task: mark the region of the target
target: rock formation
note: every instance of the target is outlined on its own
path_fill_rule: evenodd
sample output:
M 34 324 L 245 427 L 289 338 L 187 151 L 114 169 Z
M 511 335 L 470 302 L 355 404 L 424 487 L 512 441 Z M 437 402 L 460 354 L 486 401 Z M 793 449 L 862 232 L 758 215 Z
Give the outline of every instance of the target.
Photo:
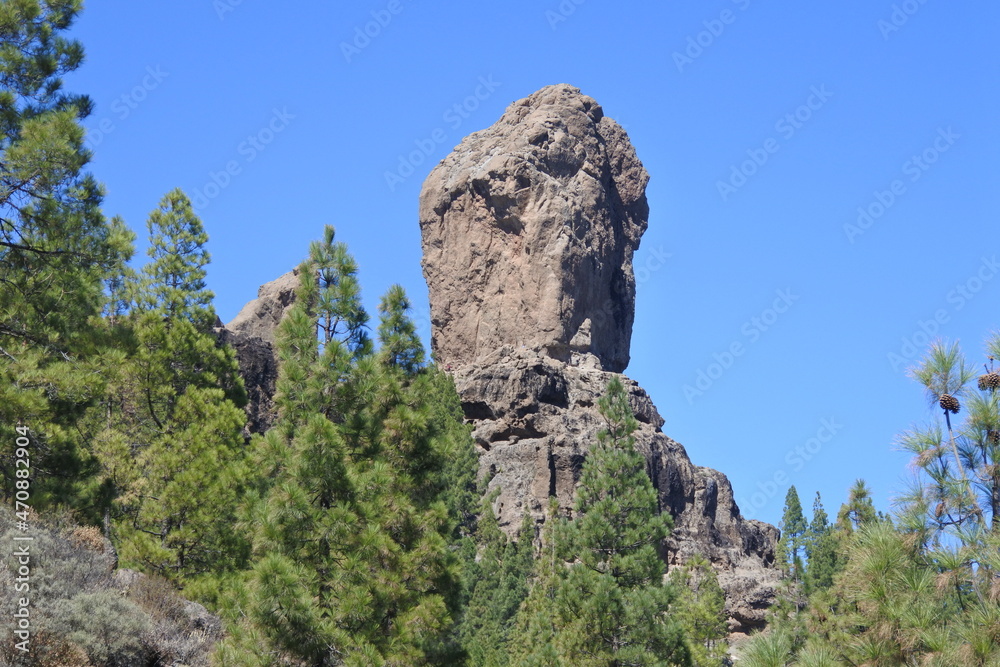
M 647 225 L 648 209 L 645 192 L 648 176 L 620 125 L 605 117 L 599 104 L 568 86 L 550 86 L 510 106 L 494 127 L 469 135 L 427 178 L 420 197 L 420 222 L 423 238 L 423 265 L 431 296 L 432 346 L 441 359 L 463 366 L 506 343 L 535 350 L 562 361 L 572 361 L 577 354 L 592 355 L 604 369 L 619 372 L 626 368 L 634 311 L 635 286 L 631 258 Z
M 628 365 L 634 302 L 632 256 L 647 225 L 648 208 L 644 192 L 648 177 L 624 131 L 589 97 L 567 84 L 547 87 L 511 105 L 496 124 L 467 138 L 427 176 L 420 198 L 420 222 L 424 254 L 423 265 L 430 296 L 433 351 L 437 360 L 452 372 L 480 453 L 480 471 L 500 493 L 494 506 L 505 529 L 514 534 L 524 511 L 543 521 L 547 497 L 556 496 L 562 508 L 571 508 L 583 461 L 602 424 L 596 405 L 610 378 Z M 643 389 L 624 377 L 640 425 L 636 442 L 646 457 L 662 508 L 674 517 L 674 529 L 667 546 L 669 562 L 679 564 L 698 552 L 712 561 L 725 591 L 734 631 L 762 626 L 778 577 L 773 565 L 777 530 L 770 525 L 742 519 L 725 475 L 692 464 L 683 446 L 661 433 L 664 422 Z
M 296 289 L 299 283 L 297 270 L 293 270 L 260 287 L 258 293 L 258 298 L 247 303 L 230 323 L 215 330 L 221 343 L 230 345 L 234 348 L 247 391 L 248 433 L 263 433 L 273 422 L 275 417 L 273 401 L 278 371 L 275 343 L 275 333 L 278 323 L 294 301 Z
M 505 530 L 514 535 L 525 511 L 542 522 L 548 497 L 553 496 L 569 511 L 584 459 L 603 424 L 596 405 L 610 378 L 628 366 L 635 288 L 631 259 L 647 226 L 646 173 L 623 129 L 591 98 L 566 85 L 547 87 L 511 105 L 496 124 L 467 138 L 427 176 L 420 198 L 420 222 L 432 320 L 432 348 L 438 362 L 451 371 L 479 451 L 480 473 L 499 494 L 494 507 Z M 666 546 L 668 562 L 676 565 L 699 553 L 713 562 L 726 595 L 732 630 L 743 631 L 762 626 L 766 609 L 772 603 L 779 575 L 773 566 L 778 531 L 773 526 L 741 517 L 728 480 L 722 473 L 692 464 L 683 446 L 662 433 L 664 421 L 646 393 L 633 380 L 622 377 L 641 427 L 635 435 L 663 509 L 672 515 L 675 526 Z M 273 331 L 293 300 L 297 278 L 291 272 L 270 283 L 219 334 L 235 346 L 251 398 L 251 430 L 262 431 L 273 421 L 272 397 L 277 373 Z

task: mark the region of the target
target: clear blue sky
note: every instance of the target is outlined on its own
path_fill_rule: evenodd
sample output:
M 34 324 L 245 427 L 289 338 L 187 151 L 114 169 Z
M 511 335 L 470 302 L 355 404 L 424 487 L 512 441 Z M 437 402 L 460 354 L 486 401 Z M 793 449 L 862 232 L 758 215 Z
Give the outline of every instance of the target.
M 121 215 L 144 237 L 146 216 L 166 191 L 179 186 L 195 199 L 211 238 L 210 282 L 222 320 L 229 320 L 263 283 L 296 266 L 325 223 L 333 223 L 360 263 L 366 301 L 373 313 L 379 295 L 394 281 L 408 289 L 428 341 L 426 287 L 421 277 L 417 198 L 423 177 L 464 135 L 492 124 L 508 104 L 547 84 L 565 82 L 580 87 L 626 128 L 649 174 L 650 225 L 635 259 L 640 281 L 629 374 L 648 390 L 666 421 L 665 432 L 685 445 L 694 462 L 726 472 L 747 516 L 778 522 L 787 484 L 796 484 L 807 511 L 818 489 L 832 515 L 855 477 L 867 478 L 884 510 L 907 473 L 907 456 L 892 449 L 894 435 L 931 415 L 920 389 L 903 371 L 915 358 L 902 339 L 924 344 L 920 323 L 964 344 L 977 360 L 987 332 L 1000 327 L 1000 268 L 993 266 L 1000 172 L 998 4 L 926 0 L 808 3 L 739 1 L 613 3 L 602 0 L 458 4 L 389 0 L 281 3 L 258 0 L 188 0 L 160 3 L 91 1 L 72 33 L 86 45 L 87 61 L 67 87 L 93 96 L 97 110 L 86 122 L 95 154 L 91 169 L 107 186 L 106 212 Z M 413 173 L 389 187 L 385 172 L 397 171 L 415 150 Z

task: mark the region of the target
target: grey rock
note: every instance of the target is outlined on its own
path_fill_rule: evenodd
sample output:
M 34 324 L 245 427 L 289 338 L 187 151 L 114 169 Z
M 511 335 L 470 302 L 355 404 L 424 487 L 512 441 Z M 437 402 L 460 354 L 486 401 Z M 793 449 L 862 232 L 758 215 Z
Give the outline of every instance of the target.
M 259 287 L 257 298 L 247 303 L 232 321 L 216 330 L 220 342 L 232 346 L 235 351 L 248 396 L 247 412 L 248 418 L 247 433 L 263 433 L 272 425 L 276 417 L 273 400 L 276 388 L 278 369 L 275 335 L 278 324 L 294 302 L 296 290 L 299 284 L 298 271 L 293 270 Z
M 265 432 L 275 422 L 276 416 L 273 398 L 275 393 L 278 373 L 278 362 L 275 348 L 273 344 L 262 338 L 234 332 L 224 327 L 215 331 L 220 343 L 229 345 L 234 349 L 247 393 L 248 402 L 245 408 L 247 415 L 246 435 Z
M 284 315 L 294 302 L 296 289 L 299 285 L 298 270 L 293 270 L 261 286 L 258 291 L 258 297 L 247 303 L 225 327 L 229 331 L 247 338 L 258 338 L 273 345 L 275 341 L 275 333 L 278 325 Z
M 664 421 L 644 389 L 619 373 L 628 365 L 635 289 L 631 258 L 647 225 L 648 209 L 644 192 L 648 177 L 624 131 L 591 99 L 569 85 L 549 86 L 510 106 L 496 125 L 467 137 L 426 179 L 420 197 L 423 267 L 430 294 L 433 351 L 439 363 L 453 374 L 479 453 L 480 475 L 501 492 L 493 505 L 503 528 L 514 537 L 525 511 L 542 523 L 548 498 L 554 495 L 565 513 L 571 509 L 583 462 L 603 423 L 596 404 L 613 376 L 623 380 L 639 424 L 636 439 L 664 511 L 672 515 L 675 528 L 664 546 L 668 564 L 681 564 L 697 553 L 712 561 L 726 595 L 731 630 L 742 633 L 762 626 L 780 580 L 774 562 L 777 528 L 741 517 L 728 479 L 720 472 L 692 464 L 684 447 L 661 432 Z M 277 372 L 273 332 L 292 302 L 298 281 L 293 272 L 261 287 L 260 292 L 219 335 L 235 347 L 251 398 L 251 429 L 262 433 L 274 420 L 272 399 Z
M 538 352 L 507 345 L 472 364 L 455 369 L 452 373 L 479 452 L 480 475 L 488 480 L 488 490 L 500 490 L 493 507 L 504 530 L 514 537 L 525 512 L 541 524 L 549 497 L 557 498 L 562 512 L 569 517 L 586 454 L 605 425 L 597 404 L 611 378 L 618 377 L 624 384 L 640 426 L 634 434 L 638 450 L 644 454 L 661 509 L 673 516 L 674 528 L 664 546 L 668 565 L 682 564 L 697 554 L 707 558 L 716 569 L 726 595 L 732 630 L 744 632 L 764 626 L 766 610 L 773 601 L 779 578 L 773 559 L 779 531 L 766 523 L 743 520 L 728 479 L 721 472 L 692 464 L 684 447 L 662 433 L 663 419 L 644 390 L 626 376 L 590 368 L 575 367 Z

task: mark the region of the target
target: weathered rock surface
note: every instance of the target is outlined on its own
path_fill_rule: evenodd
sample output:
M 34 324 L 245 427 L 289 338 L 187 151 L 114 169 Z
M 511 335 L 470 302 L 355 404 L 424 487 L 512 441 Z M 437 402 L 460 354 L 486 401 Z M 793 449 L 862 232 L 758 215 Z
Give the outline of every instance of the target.
M 548 497 L 556 496 L 562 508 L 571 508 L 583 461 L 603 424 L 596 405 L 610 378 L 627 366 L 634 307 L 632 256 L 646 227 L 648 209 L 644 192 L 648 177 L 623 130 L 593 100 L 568 85 L 550 86 L 512 104 L 494 126 L 469 136 L 429 174 L 421 192 L 420 217 L 424 254 L 423 266 L 430 293 L 433 349 L 439 362 L 451 370 L 480 453 L 480 472 L 500 494 L 494 505 L 504 529 L 514 535 L 525 511 L 542 521 Z M 779 578 L 773 564 L 778 531 L 768 524 L 744 520 L 734 501 L 731 485 L 722 473 L 692 464 L 683 446 L 661 433 L 662 419 L 646 393 L 633 381 L 623 377 L 638 421 L 637 445 L 645 456 L 662 508 L 674 517 L 674 530 L 666 545 L 669 562 L 678 564 L 699 553 L 709 559 L 718 571 L 733 629 L 739 632 L 762 626 Z
M 559 360 L 570 361 L 578 354 L 593 354 L 605 370 L 622 371 L 627 366 L 634 313 L 635 284 L 631 258 L 647 225 L 648 207 L 644 190 L 649 177 L 619 124 L 604 116 L 601 106 L 569 85 L 549 86 L 511 105 L 496 124 L 467 138 L 429 174 L 421 192 L 419 212 L 423 243 L 423 271 L 431 290 L 432 351 L 456 365 L 465 365 L 507 343 L 540 351 Z
M 258 297 L 246 304 L 234 318 L 226 325 L 226 329 L 233 333 L 246 338 L 258 338 L 273 345 L 275 341 L 275 332 L 280 321 L 295 300 L 295 292 L 299 285 L 298 270 L 293 270 L 261 286 L 258 291 Z
M 566 364 L 531 350 L 508 345 L 452 372 L 480 454 L 480 472 L 499 493 L 494 506 L 503 528 L 513 536 L 525 511 L 543 522 L 548 497 L 555 496 L 566 512 L 572 505 L 584 458 L 604 424 L 596 405 L 614 373 Z M 644 390 L 632 380 L 622 376 L 640 427 L 635 434 L 638 449 L 643 453 L 662 508 L 674 517 L 674 529 L 666 544 L 669 564 L 681 564 L 697 553 L 711 560 L 727 595 L 727 607 L 734 629 L 744 631 L 763 625 L 765 612 L 773 600 L 778 577 L 773 565 L 778 531 L 773 526 L 741 517 L 728 479 L 720 472 L 692 464 L 684 447 L 661 432 L 664 421 Z
M 232 321 L 217 330 L 220 341 L 234 348 L 248 395 L 247 413 L 249 433 L 263 433 L 271 426 L 275 418 L 273 399 L 275 393 L 278 370 L 275 342 L 275 332 L 281 319 L 293 303 L 299 282 L 298 273 L 295 269 L 260 287 L 258 293 L 258 298 L 247 303 Z

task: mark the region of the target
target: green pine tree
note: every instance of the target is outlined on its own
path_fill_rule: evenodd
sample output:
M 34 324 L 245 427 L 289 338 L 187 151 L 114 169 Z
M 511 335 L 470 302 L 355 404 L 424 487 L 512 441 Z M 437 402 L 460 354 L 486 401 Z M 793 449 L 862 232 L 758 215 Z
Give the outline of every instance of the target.
M 466 424 L 461 402 L 451 376 L 436 366 L 432 365 L 425 369 L 427 384 L 427 402 L 432 415 L 431 422 L 435 427 L 438 441 L 444 452 L 445 462 L 441 474 L 441 488 L 447 489 L 445 499 L 455 528 L 450 542 L 465 550 L 474 557 L 475 549 L 473 537 L 477 529 L 477 516 L 480 510 L 482 501 L 477 481 L 478 459 L 473 438 L 471 425 Z
M 669 515 L 659 513 L 658 498 L 647 473 L 645 458 L 636 450 L 632 432 L 638 427 L 622 382 L 616 378 L 609 383 L 607 393 L 598 403 L 607 426 L 584 463 L 575 508 L 578 517 L 557 527 L 558 559 L 570 566 L 557 568 L 558 582 L 547 606 L 534 613 L 551 616 L 555 651 L 564 665 L 690 665 L 690 656 L 679 627 L 671 615 L 670 606 L 676 596 L 673 587 L 664 582 L 665 566 L 658 551 L 672 524 Z
M 406 297 L 396 288 L 381 301 L 380 352 L 376 354 L 370 341 L 353 259 L 328 227 L 321 242 L 312 244 L 309 258 L 299 270 L 303 280 L 294 306 L 279 327 L 278 424 L 264 436 L 254 439 L 256 480 L 252 480 L 244 526 L 253 533 L 253 564 L 250 573 L 228 593 L 232 635 L 219 652 L 225 664 L 260 664 L 262 651 L 272 663 L 299 660 L 313 665 L 356 664 L 448 664 L 458 657 L 452 638 L 452 617 L 457 611 L 460 590 L 457 559 L 447 547 L 454 534 L 454 512 L 446 502 L 445 456 L 468 441 L 468 431 L 448 424 L 453 415 L 430 403 L 441 391 L 440 371 L 419 367 L 422 354 L 406 314 Z
M 694 556 L 684 566 L 673 569 L 670 573 L 670 581 L 679 592 L 676 608 L 676 619 L 683 632 L 691 653 L 692 663 L 695 667 L 718 667 L 724 664 L 728 654 L 728 627 L 725 609 L 725 596 L 711 563 L 701 556 Z
M 219 345 L 211 327 L 217 319 L 204 280 L 208 254 L 204 247 L 208 238 L 187 197 L 179 189 L 168 193 L 149 217 L 150 259 L 134 288 L 135 309 L 130 319 L 135 347 L 121 369 L 121 384 L 104 400 L 109 426 L 100 440 L 103 468 L 116 487 L 116 535 L 123 560 L 176 581 L 236 566 L 240 539 L 232 532 L 239 487 L 236 473 L 242 461 L 245 393 L 233 350 Z M 120 446 L 124 436 L 132 445 Z
M 839 529 L 849 533 L 867 524 L 879 521 L 879 516 L 874 507 L 870 489 L 863 479 L 857 479 L 850 489 L 848 501 L 842 505 L 838 513 L 837 525 Z
M 101 211 L 102 187 L 85 170 L 91 155 L 84 147 L 84 130 L 80 123 L 92 110 L 89 98 L 64 92 L 61 77 L 77 69 L 83 61 L 83 47 L 65 37 L 82 7 L 78 0 L 7 0 L 0 2 L 0 284 L 0 434 L 6 442 L 15 442 L 17 427 L 29 428 L 32 466 L 31 505 L 39 510 L 62 504 L 91 519 L 99 492 L 95 484 L 97 465 L 90 451 L 91 435 L 79 423 L 94 397 L 102 394 L 105 368 L 102 356 L 109 346 L 93 323 L 105 304 L 105 281 L 120 272 L 132 253 L 132 236 L 119 219 L 106 220 Z M 0 458 L 4 499 L 14 490 L 13 448 L 6 448 Z
M 504 667 L 510 664 L 511 649 L 509 642 L 515 615 L 528 593 L 528 580 L 533 564 L 534 523 L 529 514 L 524 516 L 517 541 L 509 540 L 501 530 L 492 506 L 499 490 L 484 498 L 476 536 L 479 547 L 478 557 L 471 563 L 466 574 L 470 595 L 464 609 L 460 635 L 462 645 L 468 657 L 466 663 L 472 667 Z
M 967 473 L 951 422 L 951 414 L 957 414 L 961 408 L 959 399 L 967 395 L 966 385 L 976 374 L 967 364 L 957 343 L 947 345 L 943 342 L 937 341 L 931 345 L 929 352 L 918 367 L 911 370 L 911 375 L 925 387 L 928 399 L 932 405 L 941 409 L 946 423 L 948 437 L 947 441 L 954 458 L 954 474 L 959 490 L 949 500 L 954 507 L 952 515 L 957 524 L 983 521 L 983 514 L 978 498 Z
M 813 506 L 813 517 L 808 529 L 805 543 L 806 555 L 808 563 L 805 576 L 806 593 L 828 589 L 833 583 L 833 577 L 839 570 L 838 551 L 840 547 L 838 539 L 832 527 L 829 522 L 818 491 Z
M 791 486 L 786 495 L 782 519 L 779 525 L 781 532 L 778 548 L 782 558 L 781 563 L 794 579 L 801 580 L 803 576 L 803 569 L 801 560 L 807 526 L 802 510 L 801 504 L 795 487 Z
M 560 594 L 561 580 L 565 573 L 564 562 L 556 555 L 560 550 L 558 524 L 558 501 L 551 497 L 542 534 L 542 549 L 534 563 L 534 569 L 527 597 L 521 605 L 514 619 L 514 626 L 508 640 L 510 653 L 509 664 L 521 667 L 563 667 L 566 663 L 557 640 L 561 626 L 556 607 Z

